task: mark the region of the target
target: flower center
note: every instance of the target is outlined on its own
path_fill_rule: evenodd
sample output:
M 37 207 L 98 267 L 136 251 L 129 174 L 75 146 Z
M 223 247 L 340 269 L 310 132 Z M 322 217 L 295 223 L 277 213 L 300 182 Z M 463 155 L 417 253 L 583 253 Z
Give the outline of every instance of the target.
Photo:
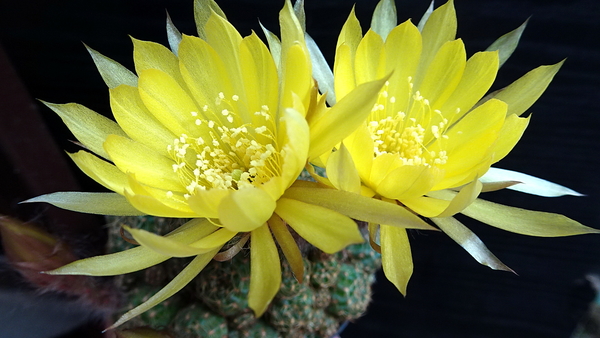
M 189 193 L 183 196 L 193 195 L 197 190 L 216 189 L 237 189 L 259 185 L 280 174 L 281 153 L 278 149 L 273 129 L 274 123 L 268 106 L 263 105 L 260 111 L 255 113 L 256 118 L 253 123 L 243 123 L 232 108 L 232 104 L 227 104 L 227 108 L 221 109 L 219 118 L 208 106 L 204 106 L 202 114 L 191 112 L 192 117 L 197 117 L 194 124 L 200 127 L 202 136 L 196 135 L 181 134 L 179 138 L 174 139 L 173 144 L 167 146 L 168 152 L 176 163 L 173 166 L 173 171 L 177 174 Z M 221 92 L 215 102 L 217 107 L 228 103 Z M 239 96 L 233 95 L 232 100 L 237 101 Z M 255 124 L 262 119 L 262 124 Z
M 379 93 L 378 100 L 374 106 L 369 117 L 368 128 L 374 143 L 374 157 L 388 153 L 397 154 L 402 161 L 404 165 L 419 165 L 430 166 L 434 164 L 444 164 L 447 158 L 445 149 L 437 152 L 428 149 L 427 145 L 438 139 L 447 140 L 448 136 L 444 134 L 447 128 L 448 121 L 439 110 L 432 110 L 428 101 L 417 91 L 412 94 L 412 79 L 408 77 L 410 91 L 408 99 L 409 103 L 406 112 L 395 110 L 396 97 L 388 94 L 389 81 Z

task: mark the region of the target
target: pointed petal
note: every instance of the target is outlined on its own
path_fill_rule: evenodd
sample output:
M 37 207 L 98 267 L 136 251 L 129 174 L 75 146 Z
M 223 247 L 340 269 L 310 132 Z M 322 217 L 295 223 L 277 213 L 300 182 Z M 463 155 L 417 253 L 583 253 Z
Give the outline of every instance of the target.
M 375 9 L 372 17 L 371 24 L 371 29 L 381 36 L 385 40 L 390 32 L 397 24 L 397 15 L 396 8 L 395 4 L 393 0 L 380 0 Z
M 154 42 L 138 40 L 139 39 L 132 38 L 134 46 L 134 60 L 136 72 L 139 77 L 144 70 L 153 69 L 159 70 L 167 74 L 174 79 L 181 85 L 183 82 L 179 69 L 179 59 L 168 49 L 162 45 Z
M 453 217 L 448 217 L 446 218 L 432 218 L 431 220 L 445 233 L 468 252 L 477 262 L 494 270 L 500 270 L 512 272 L 515 272 L 498 259 L 473 232 Z
M 207 22 L 212 14 L 213 13 L 220 16 L 224 19 L 227 19 L 225 14 L 214 0 L 194 0 L 194 11 L 195 21 L 197 29 L 198 35 L 201 39 L 206 40 L 206 32 L 205 27 Z
M 443 212 L 436 216 L 441 218 L 448 217 L 455 215 L 463 210 L 476 200 L 480 193 L 482 189 L 482 184 L 477 178 L 470 183 L 463 187 L 457 195 L 451 200 L 449 205 Z
M 485 200 L 477 199 L 468 207 L 462 211 L 463 214 L 495 227 L 508 231 L 531 236 L 548 237 L 557 237 L 593 233 L 600 233 L 600 230 L 587 227 L 578 222 L 559 214 L 535 211 L 517 208 L 494 203 Z
M 190 196 L 188 200 L 190 207 L 197 215 L 201 217 L 212 218 L 219 218 L 218 209 L 223 199 L 232 191 L 221 189 L 209 189 L 207 190 L 200 190 L 195 192 L 194 195 Z
M 344 143 L 351 155 L 359 175 L 367 183 L 371 175 L 371 171 L 373 164 L 373 155 L 374 143 L 370 133 L 365 123 L 363 123 L 348 137 L 344 141 Z
M 223 198 L 218 208 L 219 219 L 224 227 L 232 231 L 243 232 L 251 231 L 259 227 L 263 226 L 270 217 L 275 209 L 276 203 L 268 193 L 259 188 L 247 188 L 233 191 Z
M 125 173 L 134 174 L 137 180 L 142 184 L 168 191 L 187 192 L 185 188 L 182 184 L 178 176 L 173 170 L 174 161 L 156 152 L 142 144 L 127 138 L 115 135 L 109 135 L 104 143 L 104 147 L 110 158 L 121 171 Z
M 47 194 L 35 197 L 20 203 L 24 203 L 45 202 L 64 209 L 85 213 L 105 215 L 126 216 L 134 216 L 147 214 L 132 206 L 123 196 L 115 193 L 97 193 L 75 192 L 54 192 L 56 193 Z
M 92 154 L 82 150 L 76 153 L 68 154 L 75 163 L 85 174 L 93 179 L 97 182 L 109 189 L 123 195 L 123 191 L 128 188 L 128 179 L 127 175 L 112 164 L 99 158 Z
M 116 120 L 128 136 L 134 140 L 143 144 L 151 148 L 158 153 L 163 155 L 167 155 L 167 146 L 172 144 L 176 137 L 147 110 L 139 95 L 138 88 L 124 85 L 110 89 L 110 99 L 111 109 Z
M 244 100 L 246 96 L 245 89 L 241 77 L 239 48 L 242 41 L 242 37 L 232 24 L 222 17 L 214 13 L 208 20 L 205 27 L 206 40 L 219 56 L 225 66 L 227 77 L 231 83 L 234 91 L 231 95 L 235 94 Z
M 522 136 L 529 123 L 531 116 L 531 114 L 525 118 L 514 114 L 507 116 L 499 133 L 497 141 L 493 144 L 493 151 L 494 155 L 493 160 L 494 163 L 498 162 L 510 153 Z
M 155 252 L 145 247 L 137 247 L 127 250 L 111 254 L 92 257 L 76 261 L 46 273 L 52 274 L 75 275 L 107 276 L 123 274 L 138 271 L 160 263 L 170 258 L 170 256 L 166 256 Z M 165 236 L 184 244 L 188 244 L 194 239 L 187 236 L 186 230 L 197 226 L 202 220 L 194 219 L 184 224 Z
M 190 208 L 182 194 L 177 193 L 169 194 L 164 190 L 141 185 L 131 174 L 128 181 L 130 190 L 126 190 L 124 194 L 128 202 L 136 208 L 150 215 L 164 217 L 190 218 L 191 217 L 198 217 Z
M 331 154 L 328 160 L 326 169 L 328 178 L 337 189 L 356 193 L 360 193 L 361 181 L 357 170 L 350 154 L 346 147 L 342 143 L 339 149 Z
M 332 107 L 336 102 L 333 73 L 320 49 L 314 40 L 306 33 L 305 38 L 308 50 L 309 50 L 311 59 L 313 76 L 317 82 L 320 92 L 327 95 L 327 103 Z
M 525 22 L 516 29 L 510 32 L 505 34 L 492 43 L 485 51 L 498 51 L 499 55 L 499 67 L 501 67 L 508 59 L 512 54 L 516 48 L 529 20 L 528 18 Z
M 343 26 L 338 38 L 336 46 L 336 51 L 343 44 L 349 46 L 352 57 L 353 58 L 357 48 L 363 36 L 362 29 L 358 20 L 355 14 L 354 6 Z
M 547 66 L 541 66 L 529 72 L 505 88 L 496 93 L 493 97 L 508 104 L 508 108 L 507 115 L 515 114 L 519 116 L 525 112 L 541 95 L 546 89 L 549 84 L 564 62 L 562 61 L 556 64 Z
M 282 198 L 277 202 L 276 213 L 285 221 L 304 239 L 324 252 L 332 254 L 343 249 L 348 245 L 358 243 L 362 243 L 364 240 L 355 222 L 349 218 L 339 213 L 326 208 L 292 199 Z
M 106 84 L 110 88 L 114 88 L 122 84 L 125 84 L 131 86 L 137 86 L 137 76 L 132 72 L 117 62 L 103 55 L 86 45 L 85 46 L 90 54 L 101 76 Z
M 407 292 L 407 286 L 413 271 L 413 264 L 411 251 L 406 229 L 384 225 L 380 225 L 382 268 L 387 279 L 394 284 L 399 291 L 405 296 Z
M 424 166 L 403 165 L 394 169 L 383 177 L 380 183 L 374 188 L 378 194 L 386 198 L 401 200 L 404 198 L 409 198 L 423 195 L 430 191 L 434 185 L 442 179 L 444 175 L 444 171 L 432 166 L 428 167 Z M 379 161 L 373 161 L 376 163 Z
M 167 36 L 170 48 L 173 54 L 176 56 L 178 55 L 178 51 L 179 43 L 180 43 L 182 39 L 182 35 L 180 32 L 173 23 L 170 16 L 169 16 L 167 12 L 167 22 L 166 24 Z
M 108 155 L 103 148 L 103 144 L 107 136 L 112 134 L 126 137 L 125 133 L 118 124 L 111 120 L 81 105 L 73 103 L 63 104 L 54 104 L 42 101 L 47 106 L 60 116 L 65 124 L 73 134 L 87 149 L 104 158 L 108 159 Z
M 195 258 L 170 282 L 163 288 L 145 302 L 121 316 L 116 322 L 107 329 L 112 329 L 121 325 L 131 319 L 150 309 L 178 292 L 195 278 L 200 272 L 210 261 L 218 251 L 219 249 L 212 250 L 213 251 L 200 255 Z
M 338 190 L 322 188 L 298 187 L 291 187 L 285 192 L 284 197 L 324 207 L 330 209 L 357 220 L 379 224 L 386 224 L 391 226 L 429 230 L 436 230 L 406 208 L 395 204 L 386 202 L 372 198 L 363 196 L 357 194 Z
M 226 65 L 213 47 L 205 41 L 196 37 L 184 35 L 179 48 L 179 53 L 181 73 L 192 96 L 197 105 L 201 107 L 207 106 L 209 112 L 220 112 L 222 108 L 217 107 L 215 100 L 220 97 L 220 93 L 229 97 L 234 94 L 234 90 L 228 76 Z M 210 119 L 214 119 L 214 114 L 206 117 Z M 188 123 L 195 123 L 191 119 Z M 211 65 L 209 68 L 204 65 Z
M 141 72 L 138 87 L 140 96 L 145 105 L 155 118 L 175 135 L 179 135 L 194 132 L 197 127 L 195 123 L 196 117 L 192 116 L 191 112 L 199 112 L 197 107 L 186 91 L 182 88 L 178 82 L 166 73 L 156 69 L 148 69 Z M 184 45 L 185 37 L 180 46 L 180 50 L 181 58 L 184 58 Z
M 431 13 L 421 32 L 423 37 L 423 50 L 419 73 L 421 74 L 428 69 L 429 65 L 440 47 L 447 42 L 455 39 L 457 26 L 456 14 L 453 1 L 451 0 L 439 7 Z M 417 79 L 422 76 L 418 74 L 415 78 Z
M 196 226 L 181 231 L 187 236 L 195 242 L 188 245 L 168 237 L 162 236 L 140 229 L 135 229 L 124 225 L 124 227 L 140 245 L 160 254 L 171 257 L 187 257 L 205 253 L 223 245 L 236 234 L 230 235 L 230 232 L 222 228 L 218 230 L 219 228 L 213 225 L 209 221 L 205 220 Z
M 462 40 L 458 39 L 457 40 L 449 41 L 443 44 L 423 74 L 424 78 L 415 80 L 415 89 L 420 91 L 421 95 L 430 101 L 432 109 L 437 109 L 443 105 L 457 87 L 463 75 L 466 64 L 466 52 Z
M 270 31 L 259 22 L 262 30 L 266 37 L 270 52 L 277 68 L 280 69 L 281 51 L 281 43 L 279 39 L 275 34 Z
M 283 253 L 291 268 L 294 275 L 300 284 L 302 283 L 304 276 L 304 264 L 301 252 L 295 239 L 294 239 L 287 226 L 280 217 L 274 214 L 268 222 L 269 227 Z
M 340 142 L 364 122 L 371 110 L 377 98 L 377 94 L 389 77 L 389 76 L 382 79 L 362 84 L 355 89 L 348 95 L 342 99 L 333 106 L 328 113 L 316 121 L 309 121 L 311 135 L 310 136 L 310 142 L 311 148 L 309 152 L 309 159 L 315 158 L 326 152 L 330 151 L 334 145 Z
M 421 18 L 418 24 L 418 30 L 422 32 L 423 28 L 427 22 L 434 10 L 434 0 L 432 0 L 429 6 L 426 11 Z
M 356 51 L 354 70 L 356 78 L 356 83 L 360 85 L 360 84 L 378 79 L 385 75 L 384 62 L 384 43 L 382 38 L 372 30 L 369 30 L 362 39 Z
M 453 93 L 443 105 L 439 109 L 449 120 L 448 125 L 452 125 L 471 110 L 471 109 L 486 93 L 494 82 L 498 69 L 498 56 L 496 52 L 478 52 L 468 59 L 461 79 Z
M 354 55 L 349 46 L 345 44 L 339 46 L 335 53 L 334 70 L 334 86 L 336 98 L 336 105 L 338 100 L 345 97 L 357 86 L 354 71 Z
M 505 169 L 495 168 L 491 168 L 480 180 L 485 183 L 508 181 L 520 183 L 506 188 L 513 190 L 535 195 L 547 197 L 557 197 L 567 195 L 578 196 L 582 196 L 584 195 L 573 190 L 555 183 L 546 180 L 522 173 Z
M 251 243 L 250 247 L 251 257 L 251 273 L 248 300 L 249 307 L 253 310 L 256 317 L 260 317 L 264 313 L 268 306 L 275 296 L 279 289 L 281 281 L 281 270 L 279 257 L 276 246 L 268 226 L 264 225 L 256 229 L 251 232 Z

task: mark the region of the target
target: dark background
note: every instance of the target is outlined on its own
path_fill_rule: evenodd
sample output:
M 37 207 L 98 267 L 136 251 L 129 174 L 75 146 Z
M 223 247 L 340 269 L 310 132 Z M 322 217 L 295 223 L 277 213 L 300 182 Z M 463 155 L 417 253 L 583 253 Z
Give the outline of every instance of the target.
M 496 255 L 520 275 L 494 271 L 478 264 L 456 244 L 442 234 L 425 232 L 411 232 L 415 270 L 405 299 L 382 278 L 375 284 L 373 302 L 366 315 L 344 330 L 343 337 L 568 337 L 586 311 L 594 294 L 585 279 L 586 274 L 600 272 L 600 237 L 592 235 L 563 238 L 534 238 L 505 232 L 471 221 L 468 226 L 478 234 Z M 533 114 L 530 127 L 512 153 L 496 166 L 524 172 L 567 186 L 587 195 L 583 197 L 542 198 L 509 191 L 485 194 L 483 198 L 523 208 L 561 213 L 592 227 L 600 228 L 600 180 L 597 169 L 600 165 L 600 51 L 598 35 L 600 28 L 600 3 L 594 0 L 567 1 L 563 0 L 457 0 L 458 36 L 464 40 L 469 55 L 485 48 L 501 35 L 515 28 L 531 16 L 529 25 L 516 52 L 502 68 L 493 89 L 500 89 L 540 64 L 553 64 L 567 57 L 566 63 L 541 99 L 530 110 Z M 84 1 L 0 0 L 0 42 L 26 91 L 32 97 L 58 103 L 77 102 L 104 114 L 110 114 L 107 91 L 81 41 L 133 70 L 131 43 L 127 35 L 167 44 L 164 23 L 166 9 L 182 33 L 195 34 L 191 1 L 127 0 Z M 100 187 L 82 175 L 71 165 L 55 164 L 65 159 L 66 155 L 42 150 L 56 142 L 59 149 L 75 150 L 68 140 L 73 138 L 57 116 L 35 101 L 19 100 L 25 92 L 16 85 L 16 77 L 5 76 L 0 81 L 0 113 L 5 146 L 1 149 L 0 212 L 30 219 L 54 211 L 46 206 L 18 206 L 16 202 L 42 193 L 61 190 L 100 191 Z M 354 2 L 350 1 L 306 0 L 307 28 L 331 62 L 338 33 Z M 277 15 L 282 1 L 218 1 L 233 24 L 246 36 L 251 29 L 259 31 L 258 18 L 271 30 L 277 31 Z M 85 238 L 100 244 L 103 237 L 98 218 L 74 223 L 74 213 L 63 213 L 48 221 L 51 227 L 67 239 Z M 399 21 L 411 18 L 416 23 L 429 5 L 427 0 L 397 2 Z M 366 29 L 376 1 L 356 1 L 357 14 Z M 41 123 L 22 120 L 26 110 L 32 119 L 41 117 Z M 44 135 L 44 124 L 48 129 L 53 140 Z

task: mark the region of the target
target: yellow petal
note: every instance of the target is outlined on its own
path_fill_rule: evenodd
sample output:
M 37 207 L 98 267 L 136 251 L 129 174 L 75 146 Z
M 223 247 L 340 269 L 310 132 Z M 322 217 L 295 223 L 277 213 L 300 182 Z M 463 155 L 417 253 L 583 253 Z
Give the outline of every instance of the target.
M 433 186 L 443 177 L 444 171 L 434 167 L 407 165 L 403 165 L 388 173 L 375 188 L 377 193 L 384 197 L 392 199 L 400 199 L 414 197 L 423 195 L 430 191 Z
M 134 60 L 136 72 L 139 76 L 144 70 L 151 69 L 159 70 L 167 74 L 174 79 L 181 85 L 183 80 L 179 71 L 179 63 L 178 59 L 169 49 L 162 45 L 151 41 L 144 41 L 133 38 L 132 39 L 134 46 Z
M 155 234 L 142 229 L 137 229 L 126 226 L 123 226 L 141 246 L 149 248 L 151 250 L 170 257 L 187 257 L 205 253 L 223 245 L 234 236 L 224 239 L 222 238 L 218 241 L 210 241 L 210 244 L 205 241 L 199 244 L 197 243 L 209 236 L 222 235 L 216 226 L 212 225 L 209 221 L 205 221 L 197 224 L 197 226 L 182 230 L 194 242 L 189 245 L 185 244 L 173 239 Z
M 131 176 L 130 176 L 128 181 L 131 191 L 125 190 L 125 196 L 129 202 L 137 209 L 150 215 L 165 217 L 176 217 L 183 218 L 196 217 L 197 215 L 193 212 L 180 194 L 173 194 L 172 196 L 168 196 L 167 192 L 163 190 L 152 189 L 151 187 L 144 187 Z
M 424 196 L 419 197 L 411 198 L 406 198 L 401 201 L 405 206 L 417 214 L 426 217 L 434 217 L 440 214 L 449 207 L 450 201 Z
M 351 48 L 345 44 L 341 44 L 336 51 L 334 65 L 334 86 L 337 101 L 349 94 L 357 86 L 354 71 L 354 54 L 352 54 Z
M 263 104 L 273 109 L 277 108 L 278 99 L 278 76 L 276 67 L 273 59 L 267 48 L 257 35 L 253 33 L 249 36 L 244 38 L 240 46 L 240 57 L 242 76 L 246 95 L 245 99 L 249 116 L 258 125 L 264 125 L 264 116 L 253 114 L 257 111 L 261 111 Z
M 283 158 L 282 173 L 281 175 L 288 185 L 284 187 L 287 188 L 298 176 L 306 164 L 309 148 L 310 133 L 308 124 L 301 113 L 294 109 L 288 108 L 281 112 L 282 117 L 279 122 L 278 130 L 282 138 L 282 142 L 284 145 L 285 153 Z M 282 190 L 277 198 L 284 192 Z
M 515 272 L 503 263 L 489 250 L 477 235 L 453 217 L 448 217 L 446 218 L 432 218 L 431 220 L 445 233 L 468 252 L 477 262 L 494 270 L 499 270 Z
M 219 219 L 224 227 L 232 231 L 243 232 L 251 231 L 263 225 L 271 216 L 275 209 L 276 203 L 267 192 L 259 188 L 247 188 L 233 191 L 223 198 L 218 208 Z
M 413 271 L 413 264 L 410 246 L 406 230 L 401 228 L 384 225 L 380 225 L 382 267 L 385 275 L 389 281 L 393 283 L 402 294 L 406 295 L 408 283 Z
M 369 30 L 361 41 L 356 51 L 355 64 L 354 70 L 355 68 L 356 83 L 359 85 L 363 83 L 375 80 L 384 76 L 385 68 L 384 57 L 385 57 L 382 38 L 378 34 L 371 30 Z
M 554 237 L 567 236 L 592 233 L 600 233 L 600 230 L 587 227 L 582 224 L 562 215 L 558 214 L 528 210 L 502 205 L 479 199 L 477 199 L 468 207 L 462 211 L 463 214 L 495 227 L 508 231 L 531 236 L 548 237 Z
M 225 19 L 219 15 L 213 14 L 208 20 L 205 27 L 206 37 L 206 41 L 211 45 L 222 60 L 225 67 L 227 76 L 233 87 L 234 93 L 243 99 L 246 97 L 245 91 L 241 77 L 240 61 L 239 56 L 239 51 L 242 38 L 238 31 Z
M 376 199 L 348 192 L 332 189 L 321 188 L 315 183 L 312 184 L 316 187 L 309 187 L 310 182 L 306 182 L 304 187 L 292 187 L 287 190 L 284 197 L 324 207 L 330 209 L 357 220 L 379 224 L 385 224 L 398 227 L 431 230 L 436 230 L 406 208 L 395 204 L 386 202 Z
M 326 208 L 292 199 L 285 198 L 281 198 L 277 203 L 276 213 L 285 221 L 303 238 L 318 248 L 327 253 L 334 253 L 342 249 L 351 244 L 364 242 L 364 240 L 355 222 L 339 213 Z
M 220 92 L 228 99 L 233 95 L 234 90 L 228 76 L 225 64 L 214 48 L 205 41 L 196 37 L 184 35 L 180 44 L 179 51 L 180 65 L 181 73 L 192 96 L 198 106 L 201 107 L 207 106 L 210 112 L 219 112 L 223 109 L 218 109 L 216 102 Z M 204 117 L 208 119 L 216 119 L 224 118 L 219 114 L 212 114 Z M 198 114 L 206 114 L 201 111 Z M 204 65 L 211 65 L 209 68 Z
M 167 155 L 167 146 L 173 143 L 175 136 L 156 119 L 146 108 L 140 97 L 137 87 L 122 85 L 110 90 L 110 99 L 111 109 L 116 120 L 128 136 L 134 140 L 143 144 L 163 155 Z
M 319 119 L 315 121 L 309 121 L 311 135 L 310 136 L 310 142 L 311 148 L 309 152 L 309 160 L 331 150 L 333 146 L 340 142 L 364 122 L 371 110 L 377 98 L 377 94 L 387 80 L 388 76 L 382 79 L 362 84 L 355 89 L 348 95 L 340 100 L 331 108 L 329 112 Z
M 477 199 L 482 189 L 482 184 L 477 178 L 470 183 L 462 188 L 458 194 L 450 201 L 450 203 L 446 209 L 435 217 L 449 217 L 454 215 L 462 211 Z
M 304 264 L 301 252 L 295 239 L 294 239 L 287 226 L 280 217 L 274 214 L 268 222 L 269 227 L 283 253 L 299 283 L 302 283 L 304 271 Z
M 194 1 L 194 13 L 196 25 L 199 37 L 206 40 L 206 33 L 205 26 L 211 15 L 216 14 L 225 19 L 227 19 L 225 14 L 222 10 L 214 0 L 200 0 L 198 1 Z
M 409 76 L 414 78 L 421 56 L 422 44 L 421 34 L 411 21 L 409 19 L 392 30 L 385 41 L 385 56 L 386 72 L 393 72 L 388 89 L 389 94 L 398 98 L 403 97 L 408 94 L 413 93 L 408 80 Z M 395 112 L 400 111 L 404 112 L 407 111 L 409 100 L 405 100 L 397 99 L 394 105 Z
M 432 190 L 437 190 L 454 187 L 463 180 L 466 173 L 471 180 L 476 173 L 472 172 L 482 163 L 490 165 L 493 158 L 493 146 L 503 125 L 506 108 L 506 104 L 498 100 L 489 100 L 468 114 L 446 132 L 448 139 L 438 139 L 427 149 L 435 151 L 446 150 L 448 158 L 445 164 L 438 166 L 445 171 L 445 179 L 438 183 Z M 484 167 L 483 172 L 488 170 Z
M 371 174 L 371 170 L 373 163 L 373 154 L 374 144 L 369 131 L 365 123 L 363 123 L 349 136 L 344 141 L 344 143 L 351 155 L 359 175 L 367 183 Z
M 328 178 L 337 189 L 356 193 L 360 193 L 360 189 L 361 183 L 359 175 L 349 152 L 342 142 L 339 149 L 331 154 L 328 160 L 326 169 Z
M 109 276 L 123 274 L 141 270 L 160 263 L 170 258 L 170 256 L 162 255 L 144 247 L 137 247 L 127 250 L 111 254 L 96 256 L 76 261 L 47 273 L 53 274 L 74 275 Z M 202 220 L 195 219 L 186 223 L 174 231 L 164 236 L 184 244 L 189 244 L 194 240 L 187 235 L 186 230 L 197 226 Z
M 383 179 L 396 169 L 402 166 L 403 162 L 397 154 L 389 153 L 385 153 L 378 156 L 373 159 L 369 178 L 366 181 L 367 184 L 375 190 L 379 186 Z M 371 150 L 371 154 L 374 152 Z
M 184 89 L 169 75 L 159 70 L 153 69 L 148 69 L 141 72 L 139 79 L 139 90 L 140 96 L 145 105 L 158 121 L 171 131 L 174 135 L 188 134 L 193 132 L 196 128 L 195 119 L 197 118 L 192 116 L 191 112 L 198 112 L 199 110 Z M 183 41 L 179 52 L 183 54 Z
M 249 307 L 253 310 L 256 317 L 261 316 L 275 296 L 279 289 L 281 281 L 281 270 L 279 257 L 276 246 L 268 226 L 264 225 L 256 229 L 251 232 L 251 243 L 250 247 L 251 259 L 251 273 L 248 300 Z
M 439 48 L 448 41 L 454 40 L 456 34 L 457 24 L 455 8 L 452 0 L 450 0 L 445 4 L 437 8 L 429 17 L 422 31 L 423 41 L 423 56 L 420 63 L 419 72 L 422 73 L 428 68 L 431 61 L 436 54 Z M 417 80 L 422 75 L 416 75 Z
M 345 22 L 339 35 L 337 42 L 336 49 L 340 49 L 338 48 L 345 43 L 350 49 L 353 56 L 359 44 L 362 37 L 362 29 L 360 23 L 356 17 L 354 7 L 353 7 L 349 16 Z
M 429 100 L 433 110 L 434 109 L 441 107 L 454 91 L 459 83 L 463 75 L 466 63 L 466 53 L 462 40 L 458 39 L 459 40 L 449 41 L 443 44 L 428 67 L 421 82 L 415 83 L 415 89 L 420 91 L 421 95 L 425 98 Z
M 508 103 L 508 108 L 507 115 L 515 114 L 519 116 L 529 108 L 541 95 L 545 90 L 555 75 L 561 67 L 564 61 L 562 61 L 556 64 L 547 66 L 541 66 L 529 72 L 507 87 L 496 93 L 493 97 Z
M 85 174 L 93 179 L 97 182 L 109 189 L 120 194 L 123 194 L 124 190 L 128 188 L 128 179 L 126 174 L 119 170 L 116 166 L 93 155 L 85 151 L 81 151 L 72 154 L 68 154 L 75 163 Z
M 190 196 L 188 200 L 190 207 L 197 215 L 201 217 L 212 218 L 218 218 L 218 208 L 222 201 L 231 191 L 223 189 L 210 189 L 206 190 L 196 190 L 194 195 Z
M 499 161 L 505 157 L 511 151 L 522 136 L 530 121 L 531 115 L 525 118 L 521 118 L 514 114 L 507 116 L 501 130 L 500 130 L 498 138 L 496 142 L 493 146 L 494 156 L 494 163 Z
M 177 174 L 173 172 L 174 161 L 156 152 L 142 144 L 127 138 L 115 135 L 109 135 L 104 144 L 105 149 L 114 163 L 122 172 L 135 174 L 136 179 L 141 183 L 146 185 L 168 191 L 186 192 L 185 188 L 181 183 Z
M 99 72 L 107 86 L 112 89 L 122 84 L 125 84 L 131 86 L 137 86 L 137 76 L 117 62 L 103 55 L 95 50 L 84 44 L 91 56 Z
M 133 206 L 122 196 L 115 193 L 97 193 L 75 192 L 54 192 L 56 193 L 47 194 L 35 197 L 20 203 L 26 203 L 45 202 L 64 209 L 85 213 L 105 215 L 126 216 L 133 216 L 147 214 Z
M 304 106 L 307 107 L 310 105 L 310 94 L 314 84 L 312 76 L 312 71 L 310 61 L 310 57 L 305 47 L 298 43 L 290 47 L 282 57 L 286 57 L 282 61 L 282 81 L 283 87 L 281 93 L 281 102 L 280 104 L 282 108 L 294 107 L 293 100 L 293 94 L 297 95 L 301 100 Z M 306 111 L 300 111 L 305 117 Z
M 103 148 L 103 144 L 107 136 L 113 134 L 126 137 L 125 133 L 118 124 L 111 120 L 81 105 L 73 103 L 63 104 L 54 104 L 42 101 L 41 102 L 58 114 L 65 124 L 73 134 L 87 149 L 104 158 L 109 159 L 108 155 Z
M 116 322 L 107 329 L 112 329 L 122 324 L 148 310 L 162 302 L 178 292 L 195 278 L 200 272 L 211 260 L 218 251 L 219 249 L 212 250 L 213 251 L 200 255 L 195 258 L 172 280 L 163 288 L 145 302 L 121 316 Z
M 449 120 L 449 125 L 451 125 L 470 110 L 485 94 L 489 89 L 495 79 L 498 69 L 498 52 L 478 52 L 471 57 L 466 63 L 465 68 L 459 83 L 453 93 L 441 107 L 432 107 L 432 109 L 440 109 Z M 460 112 L 456 113 L 459 108 Z

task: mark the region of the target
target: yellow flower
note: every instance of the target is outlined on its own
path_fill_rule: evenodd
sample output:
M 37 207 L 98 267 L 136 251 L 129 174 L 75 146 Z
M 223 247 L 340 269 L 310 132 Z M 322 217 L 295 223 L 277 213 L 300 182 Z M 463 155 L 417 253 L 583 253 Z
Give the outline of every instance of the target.
M 369 112 L 383 81 L 374 81 L 358 88 L 355 95 L 328 110 L 318 94 L 312 75 L 310 56 L 304 41 L 304 34 L 288 0 L 280 14 L 282 40 L 268 34 L 271 51 L 255 34 L 242 38 L 213 0 L 200 0 L 194 4 L 200 38 L 180 35 L 173 26 L 169 26 L 169 39 L 172 51 L 156 43 L 133 40 L 136 75 L 114 61 L 90 49 L 91 54 L 110 91 L 111 107 L 116 123 L 78 104 L 46 104 L 60 116 L 87 151 L 80 151 L 70 156 L 83 172 L 115 193 L 60 192 L 33 198 L 27 202 L 46 202 L 75 211 L 113 215 L 149 215 L 192 219 L 165 237 L 142 230 L 125 227 L 141 246 L 123 252 L 81 260 L 50 272 L 56 274 L 115 275 L 140 270 L 174 257 L 197 256 L 190 264 L 164 288 L 146 302 L 124 315 L 113 327 L 117 326 L 174 294 L 194 278 L 225 244 L 238 235 L 239 241 L 232 246 L 233 254 L 250 239 L 251 273 L 249 305 L 259 317 L 278 291 L 281 281 L 279 255 L 274 237 L 298 279 L 302 280 L 303 264 L 299 249 L 287 225 L 307 241 L 327 253 L 334 253 L 348 245 L 364 241 L 356 223 L 348 217 L 326 208 L 282 196 L 298 177 L 309 157 L 327 151 L 359 125 Z
M 563 216 L 507 207 L 476 199 L 481 192 L 504 188 L 516 183 L 505 180 L 488 180 L 483 185 L 479 180 L 493 165 L 507 155 L 520 138 L 530 120 L 521 116 L 541 95 L 562 63 L 537 68 L 503 90 L 483 98 L 493 83 L 500 64 L 510 55 L 520 32 L 509 34 L 491 47 L 492 51 L 479 52 L 467 59 L 463 42 L 456 38 L 456 17 L 452 0 L 427 15 L 418 27 L 409 21 L 397 25 L 393 1 L 384 0 L 377 6 L 370 30 L 363 36 L 360 24 L 352 11 L 339 36 L 333 72 L 333 84 L 336 100 L 343 99 L 359 84 L 389 76 L 367 120 L 337 147 L 337 151 L 322 156 L 313 163 L 326 166 L 328 179 L 316 177 L 322 182 L 342 190 L 358 193 L 403 206 L 412 213 L 429 219 L 472 254 L 479 262 L 495 269 L 511 270 L 494 257 L 476 235 L 451 216 L 460 212 L 496 227 L 523 234 L 538 236 L 560 236 L 597 232 Z M 387 277 L 404 295 L 413 267 L 410 248 L 406 230 L 383 223 L 369 225 L 372 243 L 381 252 L 383 268 Z M 378 235 L 381 243 L 375 243 Z

